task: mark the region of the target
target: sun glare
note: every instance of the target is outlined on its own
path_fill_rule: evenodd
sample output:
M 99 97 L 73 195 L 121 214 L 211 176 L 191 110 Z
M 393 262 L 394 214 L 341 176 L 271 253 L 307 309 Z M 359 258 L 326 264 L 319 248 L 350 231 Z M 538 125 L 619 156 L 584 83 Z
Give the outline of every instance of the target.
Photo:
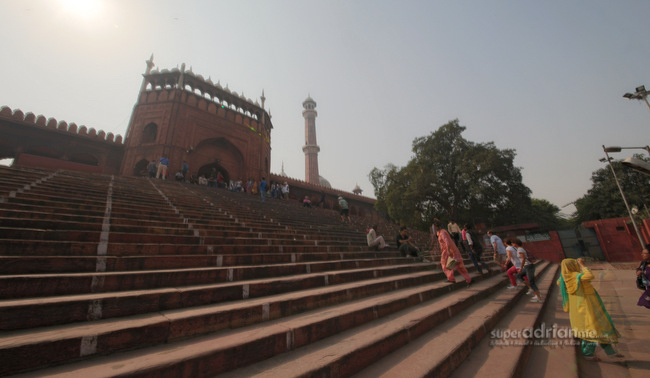
M 102 0 L 59 0 L 59 2 L 65 12 L 80 18 L 84 19 L 88 19 L 96 17 L 101 11 L 102 5 Z

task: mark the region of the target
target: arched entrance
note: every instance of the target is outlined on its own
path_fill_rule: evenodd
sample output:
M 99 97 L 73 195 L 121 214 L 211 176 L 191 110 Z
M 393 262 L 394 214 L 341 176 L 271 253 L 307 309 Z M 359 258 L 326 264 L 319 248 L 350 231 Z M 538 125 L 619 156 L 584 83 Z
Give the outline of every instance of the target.
M 219 164 L 217 163 L 212 163 L 201 166 L 200 168 L 199 168 L 197 177 L 206 176 L 204 177 L 209 178 L 213 168 L 215 168 L 217 172 L 220 172 L 224 178 L 224 182 L 228 183 L 230 179 L 230 175 L 228 171 Z
M 135 166 L 133 172 L 133 176 L 146 177 L 148 174 L 148 167 L 149 161 L 145 159 L 141 159 Z
M 201 166 L 198 172 L 199 177 L 205 173 L 207 179 L 213 167 L 223 175 L 225 180 L 245 180 L 245 172 L 244 156 L 238 148 L 225 138 L 222 137 L 203 140 L 197 145 L 192 153 L 193 157 L 193 161 L 205 162 L 205 165 Z

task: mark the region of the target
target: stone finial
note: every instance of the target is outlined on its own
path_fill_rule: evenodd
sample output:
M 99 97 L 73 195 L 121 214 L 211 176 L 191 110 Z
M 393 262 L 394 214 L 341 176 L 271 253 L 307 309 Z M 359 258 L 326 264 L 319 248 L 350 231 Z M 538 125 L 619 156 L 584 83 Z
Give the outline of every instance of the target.
M 151 71 L 155 65 L 153 61 L 154 56 L 152 52 L 150 59 L 146 61 L 147 66 L 146 70 L 146 74 L 150 74 L 151 72 Z

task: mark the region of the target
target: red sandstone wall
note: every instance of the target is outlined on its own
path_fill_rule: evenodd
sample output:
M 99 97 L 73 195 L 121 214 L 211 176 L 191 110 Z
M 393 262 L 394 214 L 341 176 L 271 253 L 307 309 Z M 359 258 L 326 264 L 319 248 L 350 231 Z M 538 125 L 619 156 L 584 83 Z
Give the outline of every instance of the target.
M 552 240 L 528 242 L 524 243 L 524 248 L 538 258 L 556 263 L 560 263 L 565 258 L 565 254 L 558 234 L 556 231 L 550 231 L 549 234 Z
M 52 158 L 22 153 L 14 160 L 14 165 L 18 166 L 50 169 L 55 170 L 59 169 L 92 173 L 105 173 L 102 166 L 94 166 L 73 162 Z M 105 172 L 108 173 L 117 173 L 115 172 Z
M 217 161 L 229 174 L 231 179 L 256 179 L 269 175 L 270 157 L 270 126 L 264 126 L 255 119 L 245 116 L 231 109 L 218 107 L 193 93 L 179 90 L 149 92 L 142 94 L 134 111 L 127 135 L 125 156 L 121 172 L 125 175 L 132 175 L 134 166 L 142 159 L 149 160 L 167 156 L 170 161 L 170 170 L 172 174 L 181 167 L 183 159 L 188 162 L 191 174 L 196 174 L 199 168 Z M 143 128 L 151 122 L 158 124 L 158 135 L 155 142 L 142 144 L 141 137 Z
M 350 210 L 350 215 L 364 217 L 371 219 L 384 218 L 375 211 L 374 207 L 375 199 L 359 195 L 344 191 L 313 184 L 300 180 L 274 174 L 270 174 L 268 178 L 268 182 L 275 182 L 282 183 L 286 181 L 290 187 L 290 198 L 297 201 L 303 199 L 305 195 L 309 196 L 313 203 L 320 201 L 320 192 L 326 193 L 326 201 L 325 208 L 332 209 L 339 209 L 337 197 L 340 196 L 344 197 L 348 203 Z
M 638 261 L 640 253 L 642 248 L 632 224 L 628 224 L 630 218 L 615 218 L 609 219 L 584 222 L 583 226 L 589 228 L 593 228 L 596 232 L 601 248 L 606 259 L 610 262 L 625 262 Z M 644 220 L 643 224 L 648 224 Z
M 0 134 L 2 138 L 0 142 L 0 149 L 4 157 L 14 157 L 14 165 L 72 170 L 97 173 L 114 174 L 119 172 L 123 152 L 122 137 L 99 130 L 57 120 L 53 118 L 46 118 L 41 115 L 37 116 L 30 112 L 24 114 L 20 109 L 13 110 L 3 105 L 0 109 Z M 84 164 L 79 161 L 94 162 L 91 164 Z

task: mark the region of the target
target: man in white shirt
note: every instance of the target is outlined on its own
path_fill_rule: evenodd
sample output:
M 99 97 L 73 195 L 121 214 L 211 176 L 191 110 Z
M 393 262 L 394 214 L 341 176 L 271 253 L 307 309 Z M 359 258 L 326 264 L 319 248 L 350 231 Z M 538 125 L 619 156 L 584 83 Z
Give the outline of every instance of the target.
M 490 238 L 490 241 L 493 247 L 494 251 L 494 259 L 501 267 L 502 271 L 504 271 L 503 261 L 505 261 L 507 252 L 506 253 L 506 248 L 501 238 L 495 234 L 491 229 L 487 233 Z

